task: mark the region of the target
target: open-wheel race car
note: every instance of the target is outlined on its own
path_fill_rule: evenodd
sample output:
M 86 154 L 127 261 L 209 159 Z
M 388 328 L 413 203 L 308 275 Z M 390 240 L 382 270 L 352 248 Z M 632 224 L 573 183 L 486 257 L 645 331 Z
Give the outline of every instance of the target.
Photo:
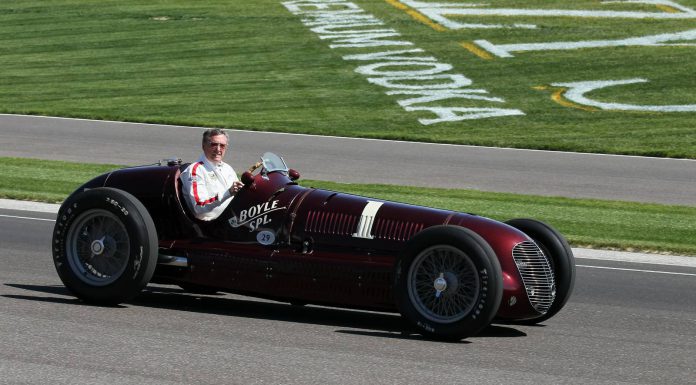
M 296 181 L 300 174 L 287 167 L 283 158 L 267 152 L 254 167 L 242 175 L 243 186 L 219 218 L 205 222 L 194 217 L 182 191 L 179 176 L 187 165 L 173 160 L 154 165 L 120 169 L 97 177 L 77 189 L 61 206 L 53 234 L 53 255 L 56 269 L 65 286 L 78 297 L 90 303 L 113 304 L 132 299 L 150 282 L 177 285 L 191 292 L 228 292 L 299 304 L 315 304 L 399 313 L 420 333 L 434 339 L 457 340 L 474 335 L 495 320 L 536 324 L 553 316 L 564 306 L 572 292 L 575 276 L 574 256 L 566 240 L 550 226 L 531 219 L 516 219 L 503 223 L 471 214 L 405 204 L 301 186 Z

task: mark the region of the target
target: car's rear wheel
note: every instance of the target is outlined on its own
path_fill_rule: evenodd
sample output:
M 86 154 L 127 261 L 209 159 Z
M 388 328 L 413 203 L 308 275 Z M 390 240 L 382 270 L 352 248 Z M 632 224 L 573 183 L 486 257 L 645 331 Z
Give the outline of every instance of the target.
M 96 188 L 72 195 L 61 207 L 54 230 L 53 241 L 53 254 L 55 266 L 60 278 L 68 289 L 78 297 L 88 302 L 103 304 L 116 304 L 132 298 L 144 288 L 152 277 L 157 261 L 157 236 L 154 223 L 146 209 L 137 199 L 127 192 L 111 188 Z
M 465 228 L 450 226 L 437 226 L 426 229 L 410 241 L 404 254 L 397 264 L 396 279 L 396 293 L 397 305 L 402 315 L 423 334 L 432 338 L 448 340 L 457 340 L 474 335 L 489 324 L 497 312 L 502 295 L 502 275 L 500 266 L 495 254 L 485 240 L 473 232 Z
M 547 258 L 551 267 L 553 272 L 556 290 L 554 300 L 546 313 L 538 317 L 516 322 L 526 324 L 536 324 L 544 321 L 552 317 L 556 314 L 564 307 L 571 295 L 574 287 L 575 277 L 575 260 L 570 246 L 567 241 L 561 234 L 548 224 L 532 219 L 514 219 L 506 222 L 506 223 L 520 230 L 529 236 L 539 247 Z

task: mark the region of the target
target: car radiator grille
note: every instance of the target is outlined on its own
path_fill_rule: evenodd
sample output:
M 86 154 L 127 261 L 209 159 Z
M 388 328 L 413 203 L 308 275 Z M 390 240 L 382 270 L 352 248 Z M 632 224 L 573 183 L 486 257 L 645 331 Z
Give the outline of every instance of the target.
M 538 246 L 533 242 L 527 241 L 517 244 L 513 249 L 513 257 L 522 278 L 527 294 L 534 309 L 544 315 L 549 309 L 555 297 L 556 290 L 553 272 L 546 257 Z

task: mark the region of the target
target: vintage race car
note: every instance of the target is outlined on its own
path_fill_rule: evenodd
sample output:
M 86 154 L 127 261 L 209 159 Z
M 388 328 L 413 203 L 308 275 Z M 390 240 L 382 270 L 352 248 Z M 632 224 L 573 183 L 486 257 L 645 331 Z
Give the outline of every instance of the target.
M 315 304 L 382 311 L 397 311 L 419 332 L 433 339 L 457 340 L 474 335 L 496 319 L 511 322 L 537 323 L 552 317 L 565 305 L 573 289 L 575 276 L 574 256 L 566 240 L 550 226 L 531 219 L 516 219 L 503 223 L 475 215 L 386 201 L 298 185 L 299 173 L 287 167 L 282 157 L 266 152 L 258 163 L 242 175 L 243 187 L 219 218 L 211 221 L 195 220 L 181 190 L 180 175 L 187 165 L 175 159 L 154 165 L 121 169 L 97 177 L 77 189 L 61 206 L 53 234 L 53 255 L 56 269 L 65 286 L 78 297 L 90 303 L 112 304 L 126 301 L 137 295 L 149 282 L 176 285 L 193 292 L 229 292 L 298 304 Z

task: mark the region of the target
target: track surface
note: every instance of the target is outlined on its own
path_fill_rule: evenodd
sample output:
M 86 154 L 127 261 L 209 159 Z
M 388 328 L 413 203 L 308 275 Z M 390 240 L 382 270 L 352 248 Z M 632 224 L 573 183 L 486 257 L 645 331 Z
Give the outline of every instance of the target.
M 0 209 L 0 372 L 0 384 L 28 383 L 33 384 L 255 384 L 270 383 L 303 384 L 492 383 L 541 384 L 694 383 L 696 373 L 696 295 L 696 267 L 578 259 L 577 289 L 564 311 L 541 326 L 493 325 L 480 335 L 457 344 L 437 343 L 404 332 L 398 315 L 315 307 L 296 308 L 283 304 L 230 295 L 194 296 L 170 286 L 152 286 L 134 301 L 119 307 L 95 307 L 82 304 L 65 290 L 54 271 L 49 251 L 54 214 Z M 603 198 L 696 205 L 695 161 L 634 158 L 314 137 L 234 131 L 231 163 L 241 170 L 267 149 L 285 154 L 288 161 L 308 178 L 345 181 L 428 185 L 539 194 Z M 4 116 L 0 118 L 0 155 L 139 165 L 174 154 L 188 160 L 196 158 L 200 129 L 195 128 Z
M 493 325 L 478 336 L 456 344 L 432 342 L 404 333 L 398 315 L 315 307 L 296 308 L 289 305 L 230 295 L 196 297 L 171 286 L 152 286 L 132 302 L 119 307 L 89 307 L 68 294 L 55 273 L 49 253 L 54 214 L 0 209 L 0 341 L 0 384 L 272 384 L 442 384 L 487 383 L 545 384 L 692 383 L 696 376 L 696 302 L 696 268 L 578 259 L 578 277 L 574 294 L 564 311 L 541 326 Z
M 232 150 L 228 152 L 228 161 L 239 171 L 254 163 L 263 152 L 272 151 L 283 155 L 290 166 L 300 171 L 304 178 L 345 182 L 376 183 L 470 189 L 542 195 L 607 199 L 696 206 L 696 160 L 666 159 L 553 152 L 339 138 L 240 131 L 231 131 Z M 129 165 L 148 164 L 167 157 L 179 157 L 186 161 L 195 161 L 200 151 L 201 128 L 9 115 L 0 115 L 0 156 L 9 156 Z

